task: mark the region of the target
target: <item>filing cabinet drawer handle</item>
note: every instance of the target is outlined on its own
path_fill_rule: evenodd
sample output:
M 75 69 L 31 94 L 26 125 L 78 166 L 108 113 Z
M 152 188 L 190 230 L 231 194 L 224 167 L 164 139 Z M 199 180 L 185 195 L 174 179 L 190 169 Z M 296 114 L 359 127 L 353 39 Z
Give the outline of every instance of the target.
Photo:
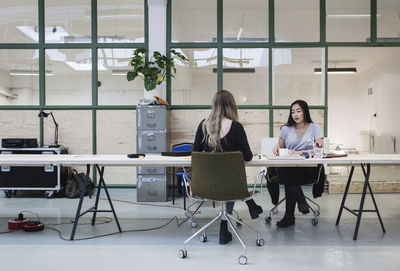
M 155 141 L 155 137 L 154 134 L 150 134 L 148 135 L 147 136 L 147 140 L 150 141 Z
M 152 128 L 156 127 L 156 124 L 154 123 L 150 124 L 147 124 L 147 127 Z
M 147 147 L 148 150 L 156 150 L 158 148 L 156 147 Z
M 147 114 L 147 118 L 155 118 L 155 111 L 148 111 Z
M 147 172 L 150 173 L 156 173 L 156 170 L 158 169 L 154 168 L 147 168 Z

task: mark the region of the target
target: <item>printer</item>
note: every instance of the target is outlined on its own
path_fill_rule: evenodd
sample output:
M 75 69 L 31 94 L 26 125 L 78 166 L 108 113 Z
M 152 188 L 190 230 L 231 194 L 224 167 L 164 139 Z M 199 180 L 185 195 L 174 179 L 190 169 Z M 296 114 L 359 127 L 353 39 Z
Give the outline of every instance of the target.
M 2 141 L 2 147 L 5 148 L 36 148 L 38 147 L 38 143 L 37 138 L 3 138 Z

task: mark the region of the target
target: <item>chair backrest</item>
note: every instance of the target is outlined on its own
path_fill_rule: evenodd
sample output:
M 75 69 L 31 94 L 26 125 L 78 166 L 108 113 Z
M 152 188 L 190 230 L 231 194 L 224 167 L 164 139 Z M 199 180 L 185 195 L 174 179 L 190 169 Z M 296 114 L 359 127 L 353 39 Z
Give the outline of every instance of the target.
M 172 146 L 172 151 L 191 151 L 193 146 L 193 143 L 178 143 L 180 144 L 176 144 Z
M 274 146 L 278 143 L 279 138 L 262 138 L 261 141 L 261 149 L 260 154 L 263 155 L 271 155 L 273 154 L 272 150 Z
M 219 201 L 223 201 L 243 199 L 249 196 L 247 185 L 245 167 L 243 155 L 240 151 L 235 152 L 192 152 L 191 186 L 192 194 L 197 197 Z

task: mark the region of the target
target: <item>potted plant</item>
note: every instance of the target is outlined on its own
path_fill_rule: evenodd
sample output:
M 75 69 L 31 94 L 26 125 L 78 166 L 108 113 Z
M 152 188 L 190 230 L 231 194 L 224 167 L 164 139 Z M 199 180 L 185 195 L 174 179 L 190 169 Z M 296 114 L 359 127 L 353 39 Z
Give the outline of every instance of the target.
M 187 63 L 188 59 L 182 54 L 174 50 L 171 50 L 171 58 L 166 57 L 157 51 L 154 51 L 152 58 L 148 61 L 146 61 L 145 56 L 147 50 L 143 48 L 139 48 L 134 51 L 132 59 L 130 63 L 134 70 L 128 72 L 126 77 L 128 81 L 131 81 L 138 77 L 142 78 L 144 81 L 144 88 L 148 91 L 154 90 L 157 86 L 164 82 L 167 74 L 167 69 L 170 69 L 172 78 L 174 77 L 173 73 L 176 74 L 176 69 L 174 59 L 179 59 L 183 63 Z

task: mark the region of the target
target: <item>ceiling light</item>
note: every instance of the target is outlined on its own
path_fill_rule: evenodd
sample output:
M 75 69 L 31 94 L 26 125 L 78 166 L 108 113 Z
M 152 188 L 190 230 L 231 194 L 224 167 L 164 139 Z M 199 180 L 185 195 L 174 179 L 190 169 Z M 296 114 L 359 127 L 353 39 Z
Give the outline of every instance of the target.
M 331 74 L 350 74 L 358 72 L 356 71 L 358 70 L 354 67 L 349 67 L 351 68 L 328 68 L 328 73 Z M 317 74 L 321 74 L 321 68 L 314 68 L 314 73 Z
M 88 62 L 89 63 L 80 63 L 71 61 L 67 61 L 66 64 L 75 70 L 80 71 L 88 71 L 92 70 L 92 63 Z M 104 66 L 98 63 L 98 70 L 107 70 Z
M 70 35 L 60 26 L 46 26 L 45 29 L 45 40 L 48 42 L 63 42 L 64 37 Z M 17 29 L 36 42 L 38 42 L 39 38 L 38 31 L 38 27 L 36 26 L 16 26 Z
M 11 75 L 18 76 L 37 76 L 39 75 L 39 71 L 37 70 L 10 70 L 9 74 Z M 46 76 L 52 76 L 54 75 L 52 71 L 46 70 L 45 73 Z
M 223 72 L 226 73 L 255 73 L 255 68 L 223 68 Z M 215 73 L 217 72 L 217 68 L 213 68 L 213 73 Z
M 327 18 L 340 19 L 344 19 L 342 18 L 348 19 L 346 18 L 355 19 L 365 18 L 369 18 L 372 16 L 369 14 L 329 14 L 331 15 L 327 15 Z M 377 17 L 380 17 L 379 13 L 378 15 L 377 13 Z
M 130 70 L 112 70 L 112 75 L 119 76 L 126 76 L 129 71 Z
M 400 42 L 400 38 L 398 37 L 377 37 L 376 40 L 376 42 Z M 367 38 L 366 40 L 367 42 L 371 42 L 371 38 Z

